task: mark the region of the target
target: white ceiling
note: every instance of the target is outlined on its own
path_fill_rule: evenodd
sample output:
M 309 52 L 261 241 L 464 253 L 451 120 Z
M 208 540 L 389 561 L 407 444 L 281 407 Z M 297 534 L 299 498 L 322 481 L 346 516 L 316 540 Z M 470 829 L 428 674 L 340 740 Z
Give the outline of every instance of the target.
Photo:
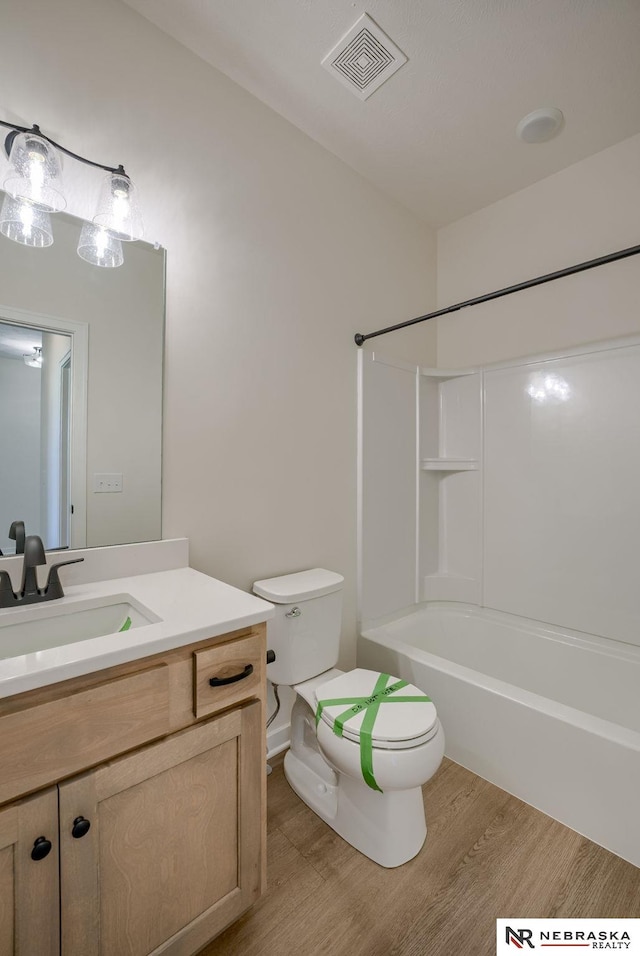
M 366 0 L 224 0 L 126 0 L 129 5 L 258 97 L 382 189 L 434 225 L 449 223 L 640 131 L 640 0 Z M 364 12 L 368 12 L 409 58 L 409 62 L 364 103 L 321 67 L 321 60 Z M 515 125 L 523 115 L 542 106 L 558 106 L 565 115 L 566 127 L 559 137 L 545 144 L 527 145 L 515 138 Z

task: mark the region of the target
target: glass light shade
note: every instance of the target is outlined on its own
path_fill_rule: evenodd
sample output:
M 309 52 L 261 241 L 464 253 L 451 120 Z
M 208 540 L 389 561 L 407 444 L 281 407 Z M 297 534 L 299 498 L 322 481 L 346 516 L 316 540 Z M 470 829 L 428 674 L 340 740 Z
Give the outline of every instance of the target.
M 61 177 L 62 173 L 60 158 L 55 148 L 43 138 L 31 132 L 16 134 L 11 147 L 10 158 L 11 167 L 4 182 L 4 190 L 14 198 L 28 201 L 46 212 L 55 212 L 64 209 L 66 204 Z
M 104 180 L 96 214 L 93 218 L 93 222 L 103 227 L 116 239 L 124 241 L 133 241 L 142 238 L 144 232 L 142 218 L 138 200 L 137 189 L 130 179 L 124 174 L 118 172 L 107 174 Z
M 84 260 L 94 265 L 106 268 L 115 268 L 121 266 L 124 260 L 122 245 L 121 241 L 113 236 L 103 227 L 94 223 L 85 223 L 82 229 L 77 249 L 78 255 Z
M 0 233 L 10 239 L 28 246 L 43 248 L 49 246 L 53 243 L 53 233 L 49 213 L 42 209 L 28 202 L 15 199 L 6 194 L 0 213 Z

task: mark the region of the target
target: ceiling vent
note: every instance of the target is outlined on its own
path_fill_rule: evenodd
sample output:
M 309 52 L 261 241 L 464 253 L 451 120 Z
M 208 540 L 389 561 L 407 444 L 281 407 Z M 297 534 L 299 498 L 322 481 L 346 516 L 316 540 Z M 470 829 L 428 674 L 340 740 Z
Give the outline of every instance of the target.
M 321 62 L 324 67 L 362 100 L 367 99 L 388 79 L 407 62 L 407 58 L 401 51 L 367 14 L 364 14 Z

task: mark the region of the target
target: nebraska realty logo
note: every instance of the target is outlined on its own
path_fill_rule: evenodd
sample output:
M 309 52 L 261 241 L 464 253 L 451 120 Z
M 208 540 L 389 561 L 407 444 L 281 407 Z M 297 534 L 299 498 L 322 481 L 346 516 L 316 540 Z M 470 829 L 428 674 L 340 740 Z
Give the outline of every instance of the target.
M 507 954 L 514 956 L 517 950 L 529 951 L 545 949 L 545 953 L 567 953 L 570 948 L 574 953 L 577 948 L 612 952 L 616 951 L 636 956 L 640 956 L 640 919 L 541 919 L 511 918 L 497 920 L 497 939 L 496 956 Z

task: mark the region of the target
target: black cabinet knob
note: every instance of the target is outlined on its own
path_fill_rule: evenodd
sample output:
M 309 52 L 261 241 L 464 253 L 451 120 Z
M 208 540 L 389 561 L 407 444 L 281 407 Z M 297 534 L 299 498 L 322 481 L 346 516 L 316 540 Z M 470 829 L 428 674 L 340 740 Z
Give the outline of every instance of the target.
M 43 836 L 39 836 L 35 841 L 31 853 L 32 860 L 39 861 L 43 859 L 48 855 L 52 848 L 52 843 Z
M 82 816 L 80 816 L 74 819 L 72 830 L 72 837 L 78 839 L 85 836 L 88 832 L 91 826 L 90 822 Z

